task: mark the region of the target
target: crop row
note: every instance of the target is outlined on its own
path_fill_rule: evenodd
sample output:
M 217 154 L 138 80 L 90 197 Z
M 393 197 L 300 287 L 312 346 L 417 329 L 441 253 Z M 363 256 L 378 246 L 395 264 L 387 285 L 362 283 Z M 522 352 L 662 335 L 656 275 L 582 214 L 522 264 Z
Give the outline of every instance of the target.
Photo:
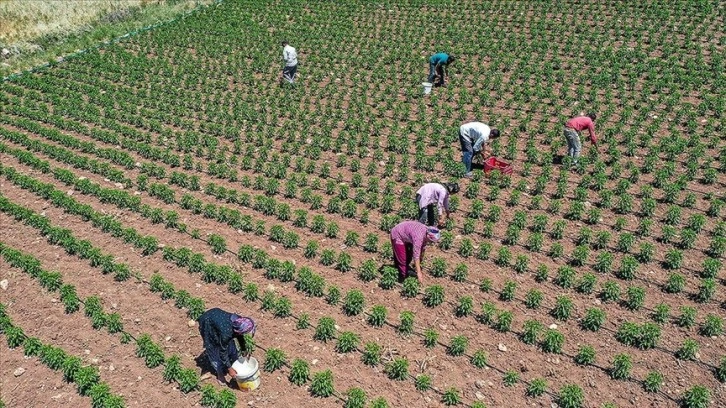
M 564 288 L 576 287 L 583 293 L 591 293 L 596 283 L 596 277 L 589 275 L 576 282 L 574 269 L 570 267 L 560 267 L 557 272 L 555 283 Z M 715 260 L 704 263 L 704 283 L 695 298 L 706 302 L 715 295 L 715 286 L 713 281 L 720 268 L 720 262 Z M 515 271 L 520 273 L 527 270 L 527 258 L 520 255 L 515 261 L 509 260 L 513 256 L 503 247 L 494 260 L 499 266 L 511 266 Z M 164 213 L 148 208 L 140 212 L 155 222 L 166 222 L 167 226 L 184 230 L 181 225 L 173 224 L 179 217 L 171 212 Z M 217 211 L 213 206 L 210 214 L 205 206 L 204 216 L 215 218 L 217 214 L 225 216 L 217 219 L 235 227 L 234 220 L 243 221 L 243 218 L 231 216 L 240 213 L 235 210 Z M 632 259 L 616 270 L 616 276 L 625 279 L 633 279 L 638 264 Z M 270 238 L 275 242 L 289 243 L 289 237 L 294 237 L 294 233 L 285 231 L 277 226 L 270 230 Z M 668 292 L 677 292 L 683 290 L 685 279 L 677 274 L 673 274 L 664 288 Z M 601 273 L 609 273 L 608 265 L 612 265 L 612 255 L 606 252 L 598 256 L 598 261 L 595 265 L 595 270 Z M 618 287 L 611 282 L 605 285 L 601 295 L 604 300 L 617 300 L 620 296 Z M 214 234 L 209 241 L 216 253 L 222 252 L 227 248 L 224 239 Z M 338 258 L 336 268 L 342 271 L 346 271 L 352 268 L 348 254 L 343 253 Z M 447 265 L 437 258 L 431 271 L 433 276 L 444 276 Z M 89 184 L 88 179 L 81 182 L 72 183 L 85 193 L 104 190 Z M 321 263 L 331 265 L 336 262 L 334 252 L 326 249 L 321 254 Z M 108 194 L 127 195 L 127 201 L 137 203 L 129 208 L 139 210 L 140 200 L 117 190 L 108 190 Z M 538 281 L 547 280 L 547 268 L 538 267 L 534 275 Z M 251 231 L 256 227 L 249 219 L 236 227 Z M 316 246 L 308 245 L 304 252 L 306 257 L 316 256 Z M 374 276 L 368 272 L 361 272 L 362 279 L 369 280 Z M 68 184 L 70 175 L 67 174 L 59 179 Z M 466 267 L 462 275 L 458 280 L 466 278 Z M 391 251 L 389 246 L 384 246 L 384 253 Z M 182 200 L 182 207 L 188 207 L 189 203 L 185 204 L 186 200 Z M 372 271 L 371 266 L 365 266 L 364 271 Z M 346 244 L 351 244 L 350 237 L 346 237 Z M 479 251 L 477 257 L 481 258 L 483 252 Z M 642 295 L 630 295 L 638 298 L 642 299 Z M 633 305 L 632 301 L 624 304 Z M 200 203 L 199 207 L 200 213 L 202 208 Z M 641 300 L 636 304 L 643 304 Z
M 306 284 L 300 280 L 298 280 L 298 284 L 300 288 L 304 291 L 313 291 L 313 295 L 322 296 L 322 291 L 324 287 L 324 283 L 320 283 L 320 279 L 315 277 L 314 275 L 310 275 L 312 276 L 308 276 L 311 278 L 313 283 L 310 283 Z M 500 313 L 498 320 L 494 327 L 503 327 L 506 329 L 499 329 L 502 330 L 509 331 L 508 324 L 509 323 L 501 323 L 507 321 L 508 318 L 511 323 L 511 312 L 509 312 L 508 315 L 509 316 L 507 319 L 507 313 L 502 314 Z M 620 340 L 628 344 L 629 342 L 635 344 L 633 345 L 642 344 L 637 342 L 638 337 L 637 331 L 635 336 L 636 340 L 628 340 L 627 333 L 625 333 L 629 327 L 627 324 L 622 325 L 625 329 L 621 330 L 626 334 L 624 334 L 618 333 L 618 335 L 619 339 L 623 339 L 625 340 Z M 708 324 L 711 325 L 708 327 L 718 327 L 719 322 L 717 320 L 713 320 L 713 318 L 708 318 L 710 319 Z M 242 259 L 246 256 L 243 254 L 248 252 L 246 249 L 244 252 L 241 248 L 239 255 L 240 254 L 240 259 Z M 598 318 L 593 312 L 594 318 L 592 317 L 588 318 L 587 321 L 597 321 Z M 443 298 L 442 296 L 430 295 L 429 294 L 429 298 L 432 299 L 439 297 Z M 554 340 L 542 340 L 545 342 L 542 344 L 547 344 L 552 343 L 550 342 Z M 344 302 L 344 309 L 345 311 L 346 307 L 350 308 L 350 306 L 345 306 L 349 303 L 347 302 L 348 301 Z M 466 306 L 462 306 L 464 307 L 459 307 L 458 309 L 462 310 L 466 310 L 467 308 Z M 495 309 L 492 313 L 491 309 L 489 315 L 489 319 L 491 319 L 491 315 L 496 311 Z M 266 302 L 264 296 L 263 298 L 263 306 Z M 464 304 L 468 303 L 472 303 L 470 299 L 468 302 L 464 302 Z M 558 344 L 559 340 L 554 342 L 554 344 Z M 471 310 L 471 305 L 469 305 L 468 310 Z M 655 341 L 657 341 L 657 337 L 660 335 L 655 336 Z M 436 293 L 436 291 L 432 291 L 431 294 Z M 464 316 L 467 313 L 471 313 L 469 312 L 464 312 Z M 637 326 L 635 330 L 640 330 Z M 548 336 L 552 339 L 552 334 Z M 558 349 L 553 349 L 556 353 Z M 546 349 L 548 348 L 545 348 L 550 346 L 544 346 L 545 350 Z M 534 335 L 536 339 L 536 330 Z M 556 347 L 561 347 L 561 343 L 559 343 L 560 345 Z M 174 256 L 172 251 L 171 256 Z M 565 305 L 565 309 L 567 309 L 567 306 Z M 165 249 L 165 255 L 167 251 Z M 717 326 L 713 326 L 714 323 Z M 281 279 L 285 279 L 283 278 L 281 277 Z M 187 258 L 188 260 L 188 257 L 184 257 Z M 319 282 L 317 283 L 314 282 Z M 314 288 L 319 288 L 317 289 Z M 595 330 L 597 329 L 596 327 Z
M 576 281 L 574 271 L 571 267 L 561 267 L 558 271 L 555 283 L 564 288 L 568 288 L 572 287 L 576 284 L 578 289 L 584 293 L 591 293 L 596 281 L 593 275 L 580 281 Z M 601 294 L 604 300 L 617 300 L 619 297 L 619 288 L 611 282 L 604 286 L 604 292 Z M 437 276 L 443 276 L 446 272 L 446 263 L 441 264 L 442 260 L 438 259 L 434 261 L 434 266 L 431 271 L 432 275 Z M 703 272 L 707 274 L 706 279 L 712 279 L 718 271 L 719 267 L 717 262 L 712 265 L 707 263 Z M 374 275 L 371 274 L 375 267 L 366 263 L 361 271 L 360 275 L 363 280 L 370 280 Z M 683 280 L 677 276 L 669 280 L 668 291 L 681 290 L 683 283 L 678 283 Z M 700 291 L 702 299 L 708 299 L 713 295 L 714 285 L 706 285 Z M 547 269 L 538 268 L 536 277 L 539 281 L 547 279 Z M 454 280 L 461 280 L 466 278 L 466 267 L 462 271 L 454 273 Z M 215 246 L 218 251 L 225 249 L 224 241 L 220 240 Z M 502 264 L 503 254 L 497 257 L 497 263 Z M 325 255 L 321 260 L 328 259 L 334 260 L 329 255 Z M 642 295 L 638 295 L 637 298 L 642 299 Z M 635 303 L 642 304 L 642 300 Z M 348 266 L 341 268 L 347 270 Z M 634 304 L 631 302 L 626 302 L 626 304 Z M 482 282 L 482 287 L 487 286 Z M 600 273 L 605 271 L 599 269 Z M 625 276 L 619 272 L 621 277 Z M 638 294 L 634 292 L 633 297 Z M 615 289 L 617 293 L 613 292 Z

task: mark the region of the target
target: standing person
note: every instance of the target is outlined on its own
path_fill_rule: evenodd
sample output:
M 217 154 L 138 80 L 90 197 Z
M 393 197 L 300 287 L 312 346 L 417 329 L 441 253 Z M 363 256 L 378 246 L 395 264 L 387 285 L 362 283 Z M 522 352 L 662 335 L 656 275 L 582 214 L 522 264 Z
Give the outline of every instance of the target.
M 435 205 L 438 209 L 439 220 L 438 225 L 440 229 L 450 216 L 449 205 L 449 198 L 450 194 L 456 194 L 459 190 L 459 185 L 456 183 L 427 183 L 420 188 L 416 193 L 416 201 L 419 206 L 419 214 L 418 221 L 429 226 L 433 226 L 436 218 L 436 214 L 434 210 Z M 441 218 L 445 211 L 445 218 Z
M 218 308 L 213 308 L 203 313 L 198 319 L 200 335 L 202 336 L 205 352 L 216 373 L 217 379 L 220 385 L 226 385 L 225 372 L 234 378 L 237 374 L 231 366 L 238 359 L 239 353 L 234 341 L 238 340 L 240 346 L 244 351 L 244 334 L 254 335 L 256 328 L 255 322 L 251 318 L 224 311 Z
M 594 122 L 596 119 L 596 114 L 592 113 L 589 113 L 585 116 L 578 116 L 567 121 L 564 127 L 564 137 L 566 138 L 568 146 L 568 156 L 572 157 L 574 163 L 577 163 L 581 150 L 581 143 L 579 133 L 585 129 L 589 130 L 589 137 L 596 149 L 597 149 L 597 141 L 594 128 Z
M 282 59 L 283 59 L 285 65 L 282 72 L 282 76 L 281 80 L 285 80 L 292 84 L 294 83 L 295 78 L 298 64 L 297 57 L 296 49 L 288 44 L 288 41 L 284 40 L 281 44 L 283 47 Z
M 430 242 L 437 243 L 440 239 L 440 233 L 438 229 L 434 228 L 430 228 L 418 221 L 404 221 L 394 226 L 390 234 L 393 253 L 394 263 L 399 272 L 399 277 L 401 281 L 410 276 L 416 277 L 422 285 L 422 278 L 421 265 L 424 254 L 425 246 Z M 414 261 L 415 271 L 409 270 L 409 265 L 412 259 Z
M 448 65 L 454 62 L 455 57 L 446 53 L 441 52 L 437 53 L 430 57 L 429 61 L 430 65 L 430 71 L 428 79 L 428 82 L 432 82 L 437 74 L 440 77 L 437 86 L 445 86 L 446 69 Z
M 500 137 L 500 132 L 497 128 L 492 129 L 487 125 L 481 122 L 474 121 L 460 125 L 459 134 L 459 140 L 461 145 L 462 155 L 462 160 L 466 168 L 466 172 L 465 177 L 472 178 L 472 160 L 475 154 L 482 154 L 486 150 L 486 155 L 490 155 L 490 150 L 486 144 L 489 139 Z

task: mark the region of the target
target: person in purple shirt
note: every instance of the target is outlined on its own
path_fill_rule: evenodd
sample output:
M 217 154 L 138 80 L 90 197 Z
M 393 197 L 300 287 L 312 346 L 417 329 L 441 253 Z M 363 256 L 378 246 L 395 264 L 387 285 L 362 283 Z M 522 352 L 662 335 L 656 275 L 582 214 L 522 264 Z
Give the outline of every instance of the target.
M 429 227 L 417 221 L 403 221 L 395 226 L 391 231 L 390 237 L 393 250 L 393 257 L 394 263 L 399 272 L 399 277 L 401 281 L 410 276 L 416 277 L 422 285 L 422 278 L 421 265 L 426 245 L 430 242 L 437 243 L 440 239 L 440 233 L 438 229 Z M 413 259 L 415 270 L 410 270 L 409 265 Z
M 418 221 L 429 226 L 434 226 L 438 214 L 438 226 L 441 227 L 450 216 L 449 205 L 449 198 L 450 194 L 456 194 L 459 190 L 459 185 L 456 183 L 427 183 L 420 188 L 416 193 L 416 201 L 419 207 L 419 214 Z M 435 211 L 435 205 L 438 211 Z M 445 213 L 445 217 L 441 216 Z

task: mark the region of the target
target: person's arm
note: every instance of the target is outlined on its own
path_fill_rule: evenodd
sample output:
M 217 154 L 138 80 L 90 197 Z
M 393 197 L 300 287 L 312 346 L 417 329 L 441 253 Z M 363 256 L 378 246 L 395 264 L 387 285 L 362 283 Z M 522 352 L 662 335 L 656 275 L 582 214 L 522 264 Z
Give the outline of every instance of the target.
M 483 146 L 486 142 L 485 143 L 485 138 L 483 134 L 479 134 L 479 135 L 473 147 L 474 152 L 480 152 L 482 149 L 482 144 Z
M 594 122 L 592 121 L 590 121 L 588 125 L 588 129 L 590 138 L 594 145 L 597 146 L 597 141 L 594 128 Z
M 423 284 L 421 267 L 421 263 L 419 258 L 415 258 L 417 259 L 414 259 L 414 264 L 418 280 L 420 285 L 422 285 Z

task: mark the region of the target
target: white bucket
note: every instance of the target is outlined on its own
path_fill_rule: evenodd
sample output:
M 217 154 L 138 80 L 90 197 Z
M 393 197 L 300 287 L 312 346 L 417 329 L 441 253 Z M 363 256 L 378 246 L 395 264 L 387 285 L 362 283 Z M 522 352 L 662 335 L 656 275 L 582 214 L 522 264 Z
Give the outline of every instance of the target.
M 433 86 L 433 84 L 429 82 L 424 82 L 422 83 L 424 90 L 424 94 L 430 94 Z
M 237 374 L 235 378 L 239 389 L 245 391 L 251 391 L 257 389 L 260 385 L 260 378 L 258 361 L 254 357 L 246 358 L 242 357 L 233 363 L 232 368 L 235 370 Z

